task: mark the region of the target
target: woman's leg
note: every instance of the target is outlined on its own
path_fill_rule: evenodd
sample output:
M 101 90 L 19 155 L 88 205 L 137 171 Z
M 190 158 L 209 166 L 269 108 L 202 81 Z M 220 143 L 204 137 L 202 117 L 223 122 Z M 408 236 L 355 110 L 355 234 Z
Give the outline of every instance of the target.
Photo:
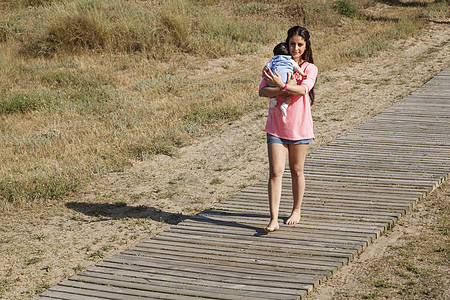
M 286 163 L 287 145 L 276 143 L 268 143 L 269 173 L 270 171 L 269 178 L 268 187 L 269 203 L 270 213 L 271 219 L 268 225 L 263 229 L 266 231 L 273 231 L 279 229 L 278 218 L 279 208 L 281 196 L 282 180 L 282 176 L 284 172 Z
M 301 205 L 305 189 L 304 164 L 306 157 L 306 155 L 309 144 L 289 144 L 289 163 L 292 180 L 292 186 L 293 196 L 294 202 L 292 211 L 290 216 L 286 222 L 287 225 L 292 225 L 297 224 L 300 220 Z

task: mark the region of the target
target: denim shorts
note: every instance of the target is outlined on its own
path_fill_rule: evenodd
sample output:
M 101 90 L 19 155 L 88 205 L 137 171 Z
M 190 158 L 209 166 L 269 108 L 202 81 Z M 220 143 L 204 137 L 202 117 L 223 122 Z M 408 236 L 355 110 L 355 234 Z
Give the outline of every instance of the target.
M 267 143 L 272 143 L 291 144 L 306 144 L 310 143 L 314 140 L 313 138 L 309 139 L 294 140 L 290 140 L 277 137 L 272 135 L 268 133 L 266 133 L 267 137 Z

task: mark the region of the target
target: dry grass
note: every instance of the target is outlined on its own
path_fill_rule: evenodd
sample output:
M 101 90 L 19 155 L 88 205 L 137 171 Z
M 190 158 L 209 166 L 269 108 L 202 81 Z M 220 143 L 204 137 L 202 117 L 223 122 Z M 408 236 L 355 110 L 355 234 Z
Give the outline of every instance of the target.
M 286 28 L 297 23 L 307 27 L 312 31 L 315 59 L 321 70 L 336 68 L 388 48 L 391 41 L 418 34 L 429 16 L 446 15 L 447 2 L 431 3 L 425 7 L 408 6 L 379 8 L 376 1 L 353 1 L 357 13 L 347 17 L 338 12 L 330 1 L 279 1 L 275 2 L 229 1 L 192 1 L 182 0 L 162 1 L 84 0 L 64 1 L 25 0 L 17 2 L 0 1 L 3 19 L 0 24 L 0 172 L 0 209 L 9 209 L 31 205 L 50 199 L 56 199 L 76 189 L 95 174 L 120 170 L 137 159 L 145 159 L 160 153 L 175 155 L 177 149 L 195 136 L 206 134 L 217 126 L 240 118 L 244 112 L 258 109 L 266 104 L 255 100 L 261 65 L 243 66 L 240 73 L 230 79 L 201 73 L 210 60 L 227 56 L 257 53 L 269 60 L 272 44 L 284 39 Z M 266 22 L 271 17 L 275 22 Z

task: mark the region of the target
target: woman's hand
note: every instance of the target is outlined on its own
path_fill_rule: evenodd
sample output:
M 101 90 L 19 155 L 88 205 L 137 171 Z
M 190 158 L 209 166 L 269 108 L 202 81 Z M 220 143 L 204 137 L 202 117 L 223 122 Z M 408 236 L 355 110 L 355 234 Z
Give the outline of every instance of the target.
M 274 73 L 268 68 L 263 70 L 263 79 L 269 84 L 277 87 L 281 89 L 285 86 L 285 84 L 282 80 L 281 76 L 275 71 L 275 73 Z
M 287 80 L 287 84 L 292 85 L 297 85 L 297 81 L 293 75 L 293 73 L 288 73 Z
M 271 69 L 266 66 L 264 66 L 264 68 L 262 70 L 262 77 L 264 77 L 264 72 L 268 72 L 269 69 Z

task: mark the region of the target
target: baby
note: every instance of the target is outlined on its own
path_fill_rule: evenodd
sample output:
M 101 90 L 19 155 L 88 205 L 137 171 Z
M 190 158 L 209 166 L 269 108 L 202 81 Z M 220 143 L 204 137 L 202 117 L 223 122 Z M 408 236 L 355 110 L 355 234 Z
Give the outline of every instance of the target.
M 294 71 L 298 73 L 305 79 L 307 78 L 307 75 L 303 72 L 295 61 L 294 61 L 289 53 L 288 45 L 285 43 L 280 43 L 276 45 L 273 51 L 275 56 L 273 56 L 270 62 L 265 66 L 272 70 L 273 73 L 275 69 L 285 83 L 286 83 L 288 78 L 288 74 L 292 74 Z M 287 109 L 292 99 L 292 95 L 287 94 L 284 101 L 280 107 L 283 117 L 287 115 Z M 276 98 L 270 98 L 270 107 L 276 106 Z

